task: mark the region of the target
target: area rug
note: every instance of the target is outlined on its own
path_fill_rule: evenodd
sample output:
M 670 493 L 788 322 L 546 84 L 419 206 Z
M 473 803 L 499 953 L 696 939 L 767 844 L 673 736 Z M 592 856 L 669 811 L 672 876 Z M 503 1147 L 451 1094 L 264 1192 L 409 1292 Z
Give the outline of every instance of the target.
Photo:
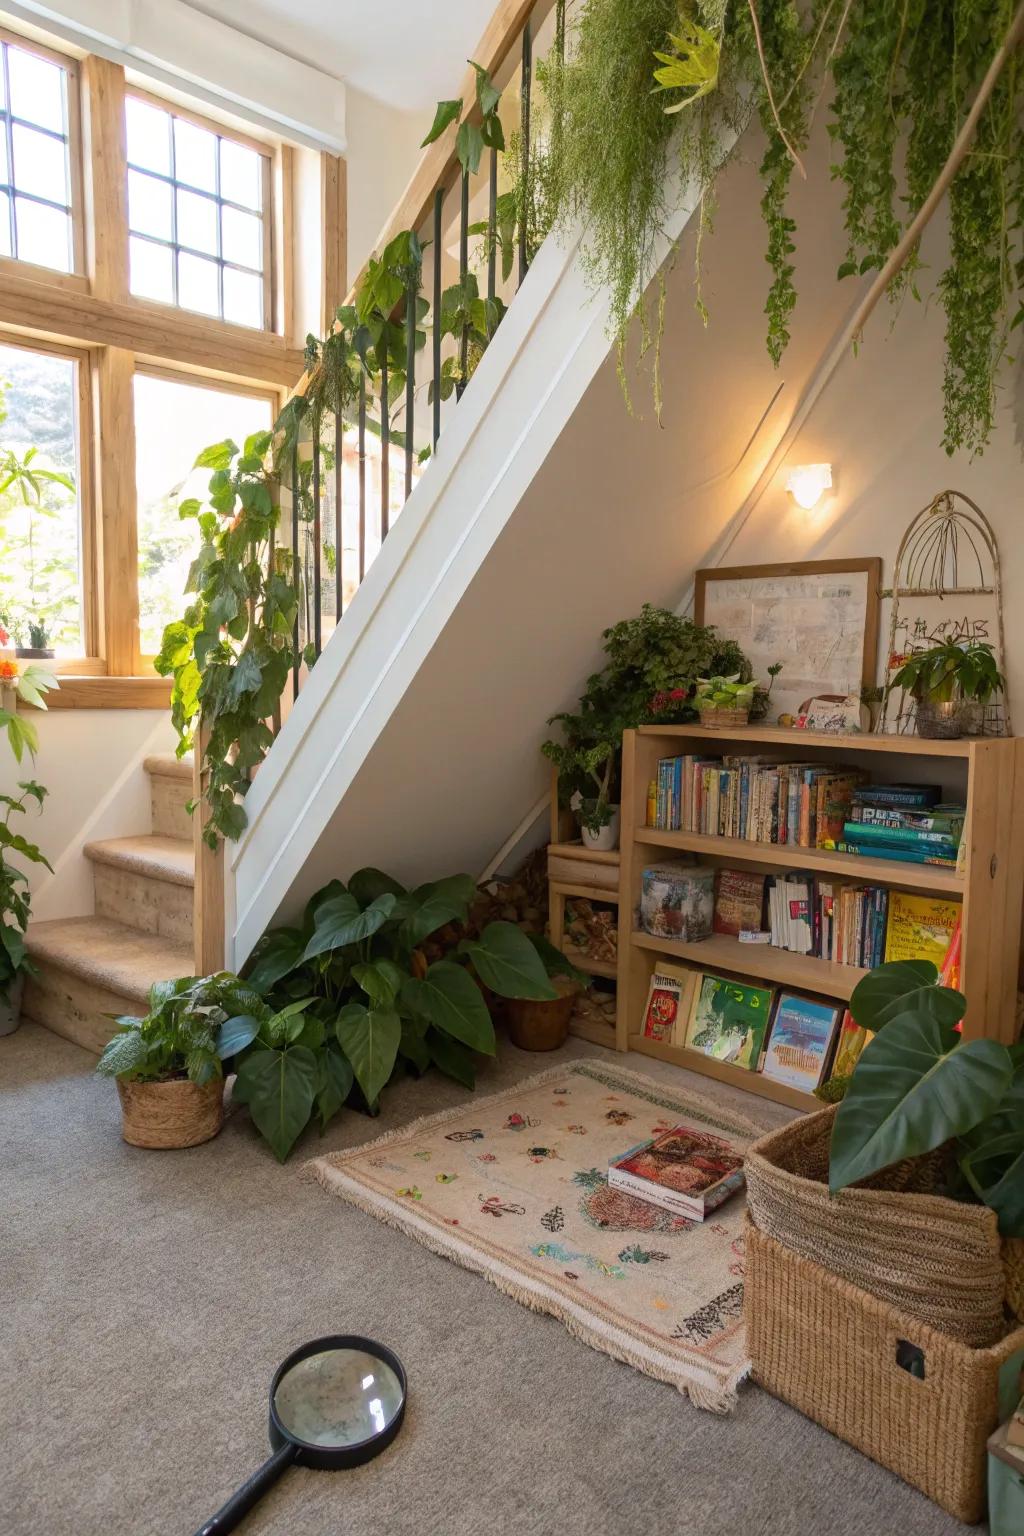
M 688 1394 L 696 1405 L 722 1414 L 731 1411 L 748 1364 L 742 1318 L 744 1197 L 736 1195 L 702 1224 L 689 1221 L 607 1186 L 608 1160 L 680 1122 L 722 1134 L 742 1152 L 759 1133 L 753 1123 L 627 1070 L 584 1059 L 547 1071 L 505 1091 L 422 1119 L 358 1148 L 315 1159 L 306 1167 L 328 1190 L 474 1271 L 532 1310 L 553 1314 L 579 1339 Z

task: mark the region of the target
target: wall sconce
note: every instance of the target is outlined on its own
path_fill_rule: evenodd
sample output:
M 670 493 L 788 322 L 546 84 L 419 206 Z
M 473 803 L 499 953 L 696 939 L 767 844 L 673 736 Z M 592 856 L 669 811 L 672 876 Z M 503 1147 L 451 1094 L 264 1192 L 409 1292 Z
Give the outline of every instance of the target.
M 793 496 L 800 507 L 808 511 L 814 508 L 824 492 L 833 487 L 833 475 L 831 463 L 796 466 L 789 474 L 786 483 L 786 488 Z

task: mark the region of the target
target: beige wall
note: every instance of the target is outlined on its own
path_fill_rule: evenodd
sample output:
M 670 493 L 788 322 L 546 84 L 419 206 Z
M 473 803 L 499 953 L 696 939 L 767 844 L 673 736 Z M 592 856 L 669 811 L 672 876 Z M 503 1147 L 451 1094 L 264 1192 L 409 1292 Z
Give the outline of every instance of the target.
M 410 180 L 420 155 L 419 145 L 429 126 L 431 114 L 402 112 L 350 87 L 347 92 L 348 248 L 349 280 L 353 281 L 374 247 L 379 234 Z

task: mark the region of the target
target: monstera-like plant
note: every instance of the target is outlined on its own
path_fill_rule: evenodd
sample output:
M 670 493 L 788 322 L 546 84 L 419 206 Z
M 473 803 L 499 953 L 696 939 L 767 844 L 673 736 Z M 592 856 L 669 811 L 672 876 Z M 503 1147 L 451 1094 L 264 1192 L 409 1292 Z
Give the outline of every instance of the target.
M 831 1145 L 829 1184 L 834 1192 L 893 1164 L 951 1144 L 958 1174 L 948 1192 L 984 1203 L 996 1212 L 1003 1237 L 1024 1238 L 1024 1042 L 1011 1047 L 991 1039 L 964 1040 L 957 1027 L 967 1009 L 964 995 L 939 983 L 936 967 L 928 961 L 906 960 L 879 965 L 855 987 L 850 1004 L 855 1022 L 877 1033 L 860 1057 L 836 1116 Z
M 353 1094 L 374 1113 L 382 1091 L 397 1069 L 406 1067 L 420 1075 L 433 1065 L 468 1088 L 475 1084 L 474 1054 L 494 1055 L 497 1041 L 485 994 L 508 998 L 555 999 L 546 963 L 536 945 L 513 923 L 494 920 L 478 931 L 468 922 L 477 887 L 469 876 L 457 875 L 408 890 L 378 869 L 361 869 L 346 884 L 334 880 L 311 899 L 300 925 L 272 930 L 259 945 L 247 979 L 249 992 L 244 1012 L 224 1022 L 218 1047 L 222 1056 L 232 1058 L 237 1077 L 233 1098 L 247 1103 L 255 1124 L 282 1161 L 315 1114 L 323 1129 Z

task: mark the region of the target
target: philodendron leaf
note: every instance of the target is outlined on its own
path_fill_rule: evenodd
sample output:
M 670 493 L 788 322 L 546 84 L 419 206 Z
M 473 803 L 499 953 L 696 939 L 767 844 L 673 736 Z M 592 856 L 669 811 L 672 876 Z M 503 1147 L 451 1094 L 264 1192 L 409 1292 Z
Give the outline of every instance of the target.
M 305 940 L 301 930 L 292 928 L 282 928 L 271 932 L 261 944 L 252 967 L 246 979 L 251 987 L 260 992 L 266 992 L 278 982 L 301 964 L 305 947 Z
M 220 1027 L 217 1036 L 217 1053 L 222 1061 L 238 1054 L 255 1039 L 260 1029 L 260 1021 L 252 1015 L 239 1015 L 225 1021 Z
M 389 918 L 397 900 L 393 893 L 386 892 L 377 897 L 365 910 L 361 910 L 355 897 L 347 891 L 326 902 L 317 909 L 313 935 L 306 947 L 303 958 L 307 960 L 364 939 L 378 931 Z
M 372 1105 L 389 1079 L 393 1071 L 401 1036 L 401 1025 L 398 1013 L 384 1010 L 368 1010 L 360 1004 L 350 1004 L 341 1010 L 336 1021 L 337 1038 L 351 1065 L 368 1104 Z
M 845 1098 L 837 1111 L 831 1143 L 829 1183 L 833 1193 L 902 1159 L 921 1155 L 975 1127 L 999 1105 L 1012 1078 L 1012 1063 L 1006 1047 L 988 1038 L 952 1045 L 953 1036 L 934 1019 L 919 1013 L 905 1013 L 890 1020 L 858 1062 Z
M 312 1052 L 302 1046 L 293 1046 L 285 1050 L 259 1050 L 248 1055 L 240 1066 L 235 1088 L 241 1087 L 244 1102 L 248 1105 L 254 1124 L 268 1142 L 279 1161 L 283 1162 L 309 1120 L 312 1110 L 318 1075 L 317 1060 Z
M 493 1055 L 496 1051 L 494 1027 L 479 987 L 465 968 L 451 961 L 440 960 L 430 966 L 423 981 L 409 978 L 402 988 L 402 1002 L 437 1028 L 475 1050 Z
M 518 927 L 508 921 L 494 921 L 484 929 L 478 941 L 463 941 L 459 950 L 468 955 L 482 982 L 499 996 L 535 1000 L 554 1000 L 559 994 L 548 980 L 542 960 L 528 938 Z
M 959 1160 L 961 1169 L 978 1198 L 997 1213 L 1001 1236 L 1009 1238 L 1024 1238 L 1024 1122 L 1019 1121 L 1015 1130 L 985 1137 L 987 1127 L 1001 1117 L 997 1116 L 973 1132 L 978 1143 Z
M 405 888 L 385 873 L 373 867 L 368 867 L 355 872 L 348 881 L 348 888 L 362 907 L 367 907 L 379 896 L 389 892 L 400 898 L 406 894 Z
M 373 1006 L 390 1008 L 398 994 L 406 975 L 395 962 L 386 958 L 372 962 L 354 965 L 351 971 L 352 980 L 368 995 Z
M 953 1025 L 963 1018 L 967 1002 L 959 992 L 937 985 L 939 972 L 932 962 L 924 960 L 906 960 L 886 963 L 875 968 L 858 983 L 850 998 L 850 1010 L 856 1023 L 876 1032 L 898 1015 L 908 1013 L 925 1013 L 942 1025 Z
M 399 1050 L 401 1055 L 413 1064 L 417 1071 L 422 1075 L 430 1066 L 431 1058 L 425 1042 L 426 1026 L 404 1017 L 401 1021 L 401 1036 Z
M 465 920 L 476 890 L 473 880 L 467 875 L 456 875 L 420 886 L 402 900 L 398 909 L 405 914 L 400 936 L 411 949 L 449 922 Z
M 430 1030 L 426 1038 L 426 1047 L 432 1061 L 443 1072 L 467 1088 L 472 1089 L 475 1085 L 475 1068 L 472 1058 L 465 1047 L 435 1030 Z
M 318 1060 L 318 1075 L 316 1093 L 316 1110 L 319 1116 L 321 1133 L 326 1130 L 327 1126 L 344 1104 L 352 1087 L 353 1079 L 353 1070 L 350 1062 L 338 1047 L 332 1045 L 320 1052 Z

